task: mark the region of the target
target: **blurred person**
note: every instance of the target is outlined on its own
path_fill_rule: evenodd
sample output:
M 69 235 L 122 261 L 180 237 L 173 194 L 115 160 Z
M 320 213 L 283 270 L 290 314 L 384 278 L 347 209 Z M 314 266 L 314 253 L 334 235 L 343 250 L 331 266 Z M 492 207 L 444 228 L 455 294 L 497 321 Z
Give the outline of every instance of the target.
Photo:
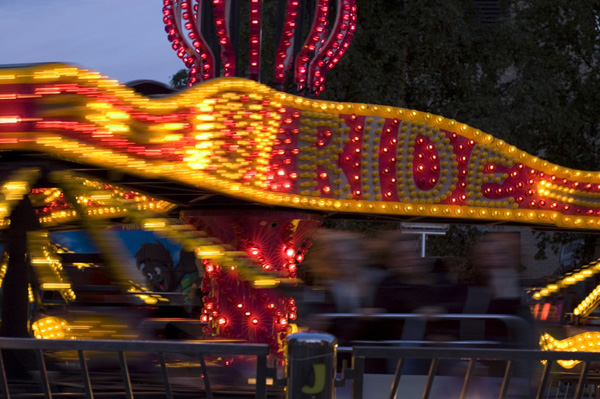
M 420 241 L 418 236 L 399 232 L 388 234 L 384 239 L 384 265 L 389 273 L 379 284 L 375 293 L 374 306 L 383 312 L 404 314 L 417 313 L 424 315 L 423 319 L 404 318 L 374 322 L 370 327 L 369 335 L 373 341 L 404 341 L 397 344 L 413 346 L 416 341 L 432 340 L 437 341 L 449 339 L 446 326 L 438 322 L 430 322 L 429 316 L 448 312 L 446 299 L 449 283 L 442 271 L 442 265 L 420 257 Z M 429 366 L 429 359 L 411 359 L 406 361 L 403 371 L 406 374 L 425 374 Z M 391 372 L 395 366 L 395 360 L 386 365 L 380 365 L 376 372 Z
M 359 320 L 349 319 L 325 319 L 317 315 L 325 313 L 357 313 L 370 306 L 372 290 L 370 272 L 365 268 L 366 254 L 363 236 L 356 233 L 326 230 L 322 230 L 317 237 L 305 262 L 308 268 L 304 276 L 309 278 L 311 285 L 306 287 L 304 295 L 305 321 L 309 328 L 326 331 L 336 336 L 341 344 L 346 344 L 360 335 L 361 328 Z
M 419 244 L 418 236 L 397 232 L 393 232 L 384 239 L 384 266 L 387 271 L 387 277 L 383 278 L 377 286 L 373 305 L 389 313 L 434 313 L 447 311 L 441 306 L 444 302 L 444 290 L 440 290 L 439 286 L 448 282 L 443 273 L 435 272 L 434 263 L 419 256 Z
M 460 339 L 481 340 L 490 347 L 532 349 L 537 348 L 537 339 L 533 317 L 526 302 L 525 291 L 520 285 L 518 241 L 512 234 L 491 233 L 483 236 L 474 246 L 471 254 L 476 276 L 476 283 L 468 287 L 468 291 L 464 307 L 464 313 L 479 314 L 517 316 L 524 322 L 520 323 L 505 322 L 499 319 L 483 321 L 468 320 L 461 323 Z M 528 361 L 514 362 L 514 379 L 512 392 L 508 393 L 517 397 L 530 397 L 531 393 L 535 392 L 531 376 L 536 366 Z M 506 361 L 480 361 L 478 365 L 478 375 L 482 377 L 495 377 L 499 380 L 505 373 Z M 491 394 L 489 381 L 476 378 L 472 390 L 481 397 L 496 397 Z
M 385 240 L 380 237 L 371 237 L 366 240 L 365 244 L 367 253 L 367 257 L 366 266 L 369 270 L 370 282 L 370 290 L 368 298 L 369 304 L 373 312 L 382 310 L 374 306 L 377 291 L 377 289 L 383 280 L 389 276 L 389 271 L 386 266 L 387 257 L 386 256 L 387 240 Z
M 476 283 L 469 287 L 463 312 L 474 314 L 490 314 L 518 316 L 529 322 L 534 321 L 525 300 L 525 291 L 520 285 L 519 260 L 517 244 L 510 234 L 490 233 L 482 237 L 475 245 L 472 251 L 472 257 L 476 275 Z M 508 335 L 507 327 L 501 322 L 488 322 L 483 332 L 481 325 L 477 329 L 475 323 L 465 323 L 470 324 L 468 328 L 463 328 L 463 334 L 470 334 L 472 339 L 482 339 L 492 341 L 505 341 Z M 530 347 L 532 342 L 510 342 L 511 346 Z

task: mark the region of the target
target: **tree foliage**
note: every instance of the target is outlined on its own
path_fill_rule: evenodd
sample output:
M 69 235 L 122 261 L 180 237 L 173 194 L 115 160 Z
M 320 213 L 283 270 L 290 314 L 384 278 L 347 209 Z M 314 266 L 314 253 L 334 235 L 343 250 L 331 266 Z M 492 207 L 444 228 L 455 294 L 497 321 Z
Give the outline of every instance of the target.
M 187 87 L 188 81 L 188 70 L 186 69 L 180 69 L 180 70 L 175 73 L 175 74 L 171 76 L 169 82 L 172 87 L 176 89 L 183 89 Z

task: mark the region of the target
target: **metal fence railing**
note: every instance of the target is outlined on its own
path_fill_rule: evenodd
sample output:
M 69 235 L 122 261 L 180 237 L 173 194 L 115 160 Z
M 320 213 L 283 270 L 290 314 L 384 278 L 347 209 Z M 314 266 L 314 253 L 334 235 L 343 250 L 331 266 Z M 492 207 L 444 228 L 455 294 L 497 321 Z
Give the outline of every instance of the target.
M 0 391 L 4 399 L 42 397 L 46 398 L 61 397 L 94 399 L 99 397 L 122 398 L 158 398 L 199 397 L 214 398 L 211 372 L 219 373 L 208 360 L 215 358 L 240 357 L 253 359 L 254 372 L 249 373 L 252 377 L 252 396 L 258 399 L 267 398 L 267 377 L 273 377 L 274 369 L 267 366 L 268 345 L 209 342 L 80 340 L 42 340 L 26 338 L 0 338 L 0 348 L 5 356 L 0 356 Z M 28 357 L 33 357 L 37 367 L 27 379 L 12 376 L 16 368 L 16 364 Z M 182 380 L 193 381 L 182 386 L 177 383 Z M 225 366 L 222 374 L 231 373 Z M 199 372 L 192 378 L 190 370 Z
M 446 399 L 487 398 L 569 398 L 580 399 L 586 394 L 597 399 L 600 380 L 598 370 L 592 370 L 592 365 L 600 360 L 600 354 L 592 352 L 556 352 L 516 349 L 447 348 L 359 346 L 351 349 L 352 357 L 352 365 L 343 369 L 341 378 L 338 382 L 338 386 L 343 385 L 346 381 L 350 381 L 351 399 L 376 398 L 421 398 L 425 399 L 440 398 Z M 375 393 L 367 384 L 376 380 L 381 384 L 382 378 L 368 380 L 373 376 L 365 373 L 365 362 L 369 359 L 393 359 L 396 363 L 395 373 L 385 380 L 389 385 Z M 409 360 L 426 359 L 428 363 L 428 370 L 423 376 L 406 375 L 402 372 Z M 557 368 L 555 363 L 559 360 L 575 360 L 581 362 L 574 371 L 569 371 Z M 443 362 L 452 364 L 451 371 L 439 372 Z M 496 372 L 491 372 L 489 367 L 484 371 L 479 370 L 481 365 L 486 366 L 493 365 Z M 407 384 L 402 385 L 403 379 L 408 379 Z
M 566 398 L 600 397 L 600 352 L 553 352 L 525 349 L 517 344 L 510 348 L 502 342 L 460 340 L 444 342 L 433 342 L 418 338 L 375 343 L 367 341 L 355 342 L 352 347 L 337 347 L 335 337 L 321 333 L 300 333 L 290 336 L 285 376 L 273 365 L 268 365 L 269 346 L 260 344 L 209 342 L 161 341 L 43 340 L 24 338 L 0 338 L 0 392 L 3 398 L 107 398 L 148 399 L 211 398 L 237 386 L 234 376 L 239 359 L 247 359 L 241 376 L 247 388 L 243 391 L 230 393 L 261 399 L 274 396 L 292 399 L 310 397 L 332 399 L 336 391 L 338 399 L 409 399 Z M 512 316 L 476 315 L 441 315 L 425 318 L 421 315 L 386 315 L 359 316 L 369 320 L 374 318 L 416 320 L 443 319 L 465 321 L 496 319 L 507 325 L 510 339 L 519 343 L 527 323 Z M 26 381 L 15 375 L 15 364 L 9 363 L 15 359 L 25 362 L 29 357 L 35 368 Z M 573 369 L 559 367 L 557 360 L 572 360 L 580 362 Z M 373 373 L 369 366 L 382 361 L 393 367 Z M 332 314 L 323 317 L 353 317 L 349 314 Z M 223 376 L 230 385 L 218 383 Z M 268 380 L 272 380 L 275 387 L 268 388 Z
M 595 399 L 600 399 L 600 352 L 550 352 L 537 350 L 535 325 L 530 320 L 510 315 L 478 314 L 440 314 L 432 315 L 410 314 L 370 314 L 332 313 L 318 315 L 326 320 L 350 319 L 357 323 L 367 323 L 388 322 L 384 326 L 389 327 L 397 322 L 403 324 L 401 333 L 396 340 L 374 341 L 366 339 L 353 340 L 346 347 L 337 347 L 337 355 L 344 363 L 336 369 L 342 373 L 336 382 L 338 390 L 349 385 L 350 391 L 342 391 L 344 398 L 361 399 L 384 398 L 421 399 L 554 398 L 582 398 L 585 392 Z M 452 340 L 432 342 L 426 339 L 426 333 L 439 323 L 449 322 L 456 331 Z M 494 335 L 494 340 L 490 340 L 486 333 L 489 323 L 502 326 L 503 336 Z M 575 360 L 581 363 L 574 368 L 566 369 L 557 364 L 557 360 Z M 380 365 L 373 372 L 373 363 Z M 381 362 L 386 365 L 382 371 Z

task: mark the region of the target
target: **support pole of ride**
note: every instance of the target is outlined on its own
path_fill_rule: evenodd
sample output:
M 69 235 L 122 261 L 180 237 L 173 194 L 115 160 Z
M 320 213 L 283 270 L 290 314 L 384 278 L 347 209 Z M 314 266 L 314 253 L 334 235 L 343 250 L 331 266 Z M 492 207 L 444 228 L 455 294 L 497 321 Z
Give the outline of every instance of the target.
M 287 340 L 287 367 L 286 371 L 288 382 L 286 393 L 286 399 L 335 399 L 335 383 L 337 342 L 335 337 L 329 334 L 316 332 L 304 332 L 290 335 Z
M 10 227 L 7 232 L 6 247 L 9 257 L 6 274 L 2 286 L 2 320 L 0 330 L 0 337 L 29 337 L 28 326 L 29 308 L 28 286 L 31 279 L 31 267 L 30 260 L 27 254 L 27 232 L 40 229 L 39 222 L 28 196 L 24 196 L 12 212 L 10 216 Z M 3 350 L 4 363 L 9 366 L 8 370 L 18 374 L 25 371 L 29 363 L 35 362 L 34 358 L 29 359 L 30 352 Z

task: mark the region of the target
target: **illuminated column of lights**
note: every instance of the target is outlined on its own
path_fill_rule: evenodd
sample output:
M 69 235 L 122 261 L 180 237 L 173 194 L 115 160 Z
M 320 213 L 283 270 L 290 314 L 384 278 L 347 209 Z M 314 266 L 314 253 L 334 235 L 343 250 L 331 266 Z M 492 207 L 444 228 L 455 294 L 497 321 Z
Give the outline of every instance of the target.
M 250 16 L 249 27 L 249 75 L 250 79 L 260 81 L 261 44 L 261 0 L 250 0 L 250 8 L 249 12 Z
M 316 55 L 323 44 L 327 35 L 328 16 L 329 10 L 328 0 L 317 0 L 317 5 L 311 27 L 306 40 L 295 61 L 295 67 L 294 81 L 297 86 L 298 91 L 302 92 L 309 83 L 309 64 L 311 60 Z
M 325 74 L 332 69 L 341 59 L 349 46 L 356 28 L 356 6 L 354 0 L 337 0 L 337 15 L 335 24 L 325 45 L 319 49 L 319 52 L 309 65 L 308 75 L 310 79 L 311 90 L 317 95 L 321 93 L 324 89 Z
M 288 0 L 286 7 L 286 14 L 284 22 L 282 34 L 275 55 L 275 69 L 274 82 L 281 86 L 282 86 L 285 81 L 287 73 L 293 61 L 292 43 L 297 23 L 299 0 Z
M 203 299 L 203 307 L 201 319 L 209 324 L 204 331 L 206 335 L 227 338 L 242 339 L 257 343 L 266 343 L 270 345 L 273 353 L 282 354 L 284 338 L 295 328 L 291 324 L 296 318 L 296 305 L 293 299 L 282 296 L 278 291 L 250 284 L 249 281 L 240 280 L 237 274 L 237 269 L 236 265 L 223 266 L 206 258 L 203 262 L 205 269 L 205 274 L 202 288 L 207 294 Z
M 229 33 L 229 29 L 228 25 L 229 19 L 227 3 L 227 0 L 213 0 L 213 10 L 214 20 L 218 42 L 221 47 L 221 59 L 223 67 L 223 72 L 222 76 L 227 77 L 235 76 L 236 70 L 236 61 L 233 47 Z

